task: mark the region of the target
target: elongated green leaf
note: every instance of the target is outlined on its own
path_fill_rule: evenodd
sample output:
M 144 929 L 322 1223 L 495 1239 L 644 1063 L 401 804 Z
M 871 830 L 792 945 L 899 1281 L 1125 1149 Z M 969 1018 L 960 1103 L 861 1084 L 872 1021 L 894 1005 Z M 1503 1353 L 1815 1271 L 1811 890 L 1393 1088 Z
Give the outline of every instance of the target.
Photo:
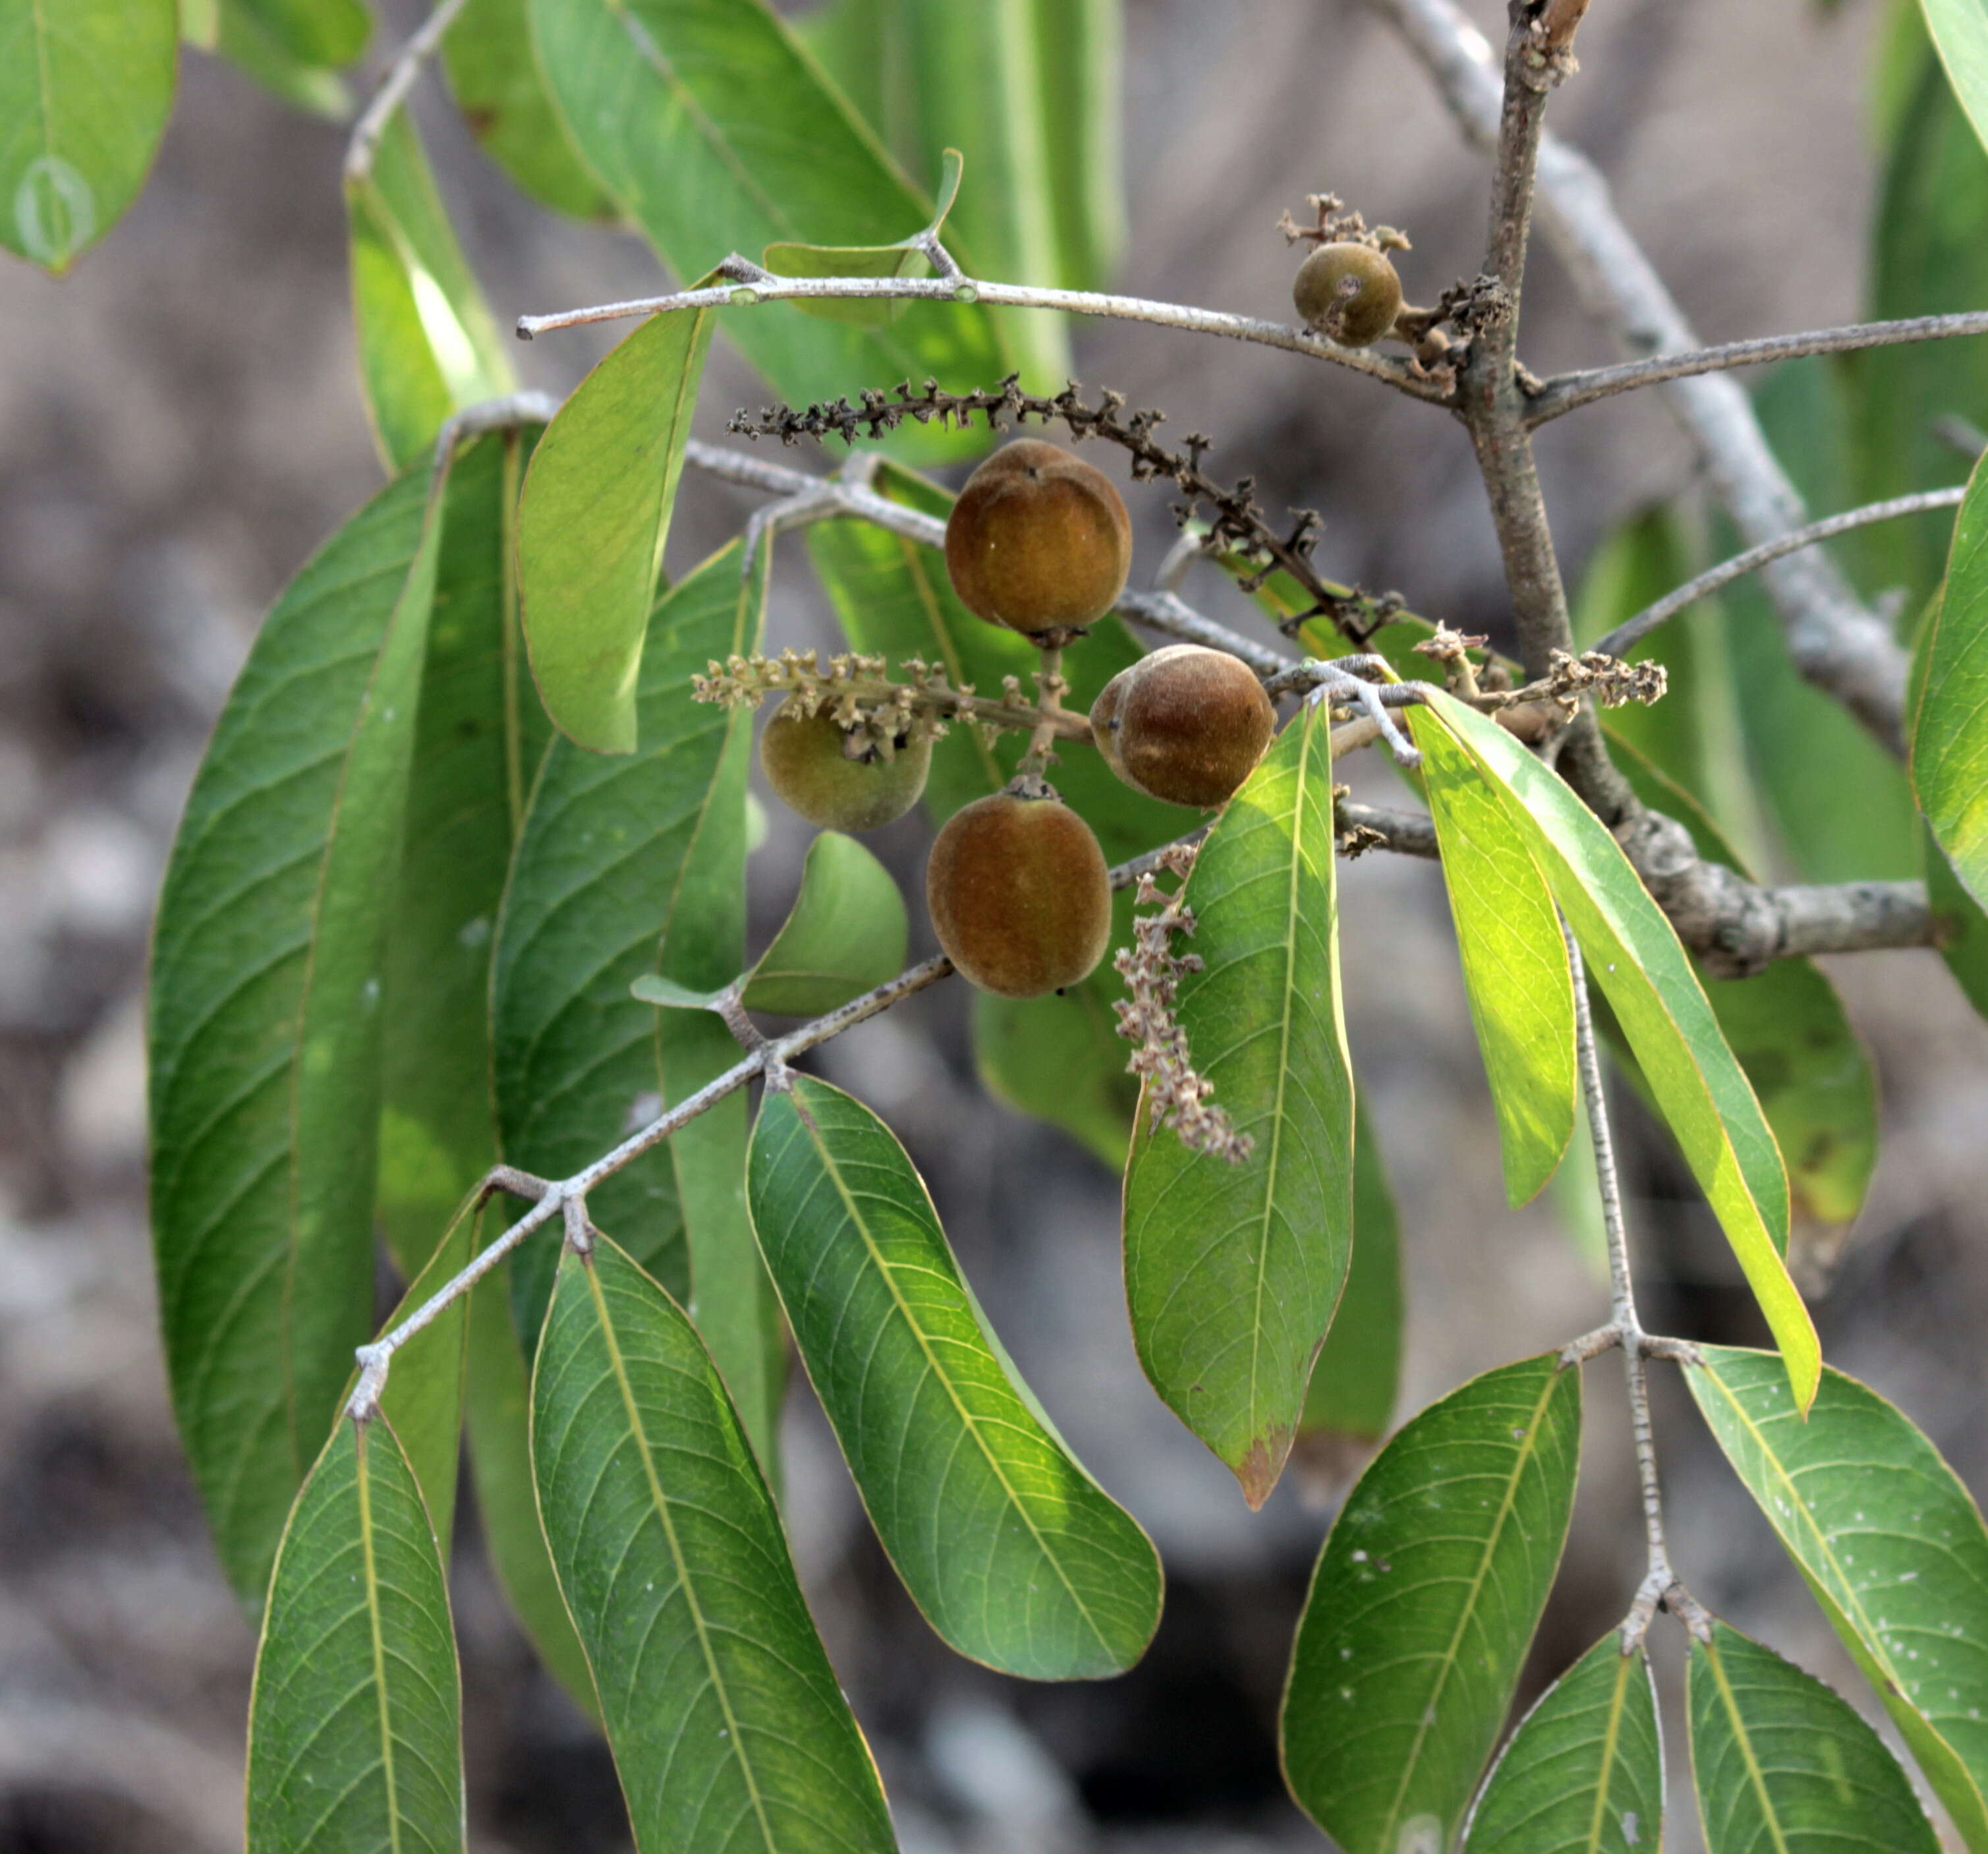
M 998 1670 L 1033 1680 L 1097 1677 L 1122 1671 L 1140 1657 L 1158 1621 L 1161 1570 L 1149 1541 L 1069 1454 L 1010 1369 L 958 1270 L 921 1180 L 888 1127 L 852 1098 L 813 1079 L 797 1079 L 791 1090 L 768 1094 L 753 1135 L 748 1179 L 753 1224 L 804 1362 L 880 1538 L 915 1601 L 948 1646 Z
M 1058 261 L 1057 281 L 1067 289 L 1093 289 L 1104 287 L 1116 268 L 1128 235 L 1122 146 L 1123 0 L 1034 0 L 1043 119 L 1047 136 L 1050 204 Z
M 1954 93 L 1966 113 L 1985 148 L 1988 147 L 1988 15 L 1977 0 L 1922 0 L 1925 20 Z
M 539 1521 L 529 1441 L 530 1392 L 523 1357 L 511 1315 L 508 1264 L 501 1264 L 472 1291 L 468 1362 L 468 1441 L 479 1527 L 487 1555 L 522 1627 L 542 1662 L 573 1700 L 598 1722 L 599 1705 L 590 1668 L 560 1592 Z
M 580 159 L 552 104 L 532 47 L 528 0 L 468 0 L 445 39 L 441 56 L 449 86 L 468 123 L 484 150 L 522 190 L 541 204 L 580 218 L 605 222 L 617 216 L 614 204 Z
M 259 83 L 292 106 L 329 120 L 345 121 L 353 111 L 351 90 L 333 69 L 298 60 L 249 8 L 253 0 L 218 0 L 216 29 L 211 48 Z
M 637 746 L 637 685 L 643 645 L 712 326 L 707 311 L 679 311 L 649 318 L 591 371 L 560 409 L 534 455 L 520 511 L 518 560 L 523 623 L 534 678 L 554 723 L 580 746 L 603 753 L 630 753 Z
M 1581 1403 L 1580 1376 L 1550 1354 L 1486 1372 L 1422 1412 L 1388 1444 L 1351 1494 L 1322 1549 L 1296 1639 L 1281 1717 L 1282 1756 L 1287 1780 L 1300 1806 L 1350 1854 L 1406 1854 L 1449 1848 L 1501 1725 L 1564 1545 L 1577 1469 Z
M 568 1176 L 671 1101 L 694 1091 L 712 1063 L 714 1023 L 638 1003 L 628 990 L 637 973 L 655 971 L 696 990 L 725 984 L 743 965 L 744 798 L 751 729 L 746 713 L 693 702 L 689 679 L 715 658 L 756 648 L 761 631 L 766 554 L 751 579 L 742 579 L 736 543 L 706 561 L 658 602 L 644 649 L 637 690 L 643 749 L 629 759 L 607 760 L 555 741 L 535 787 L 500 919 L 492 984 L 497 1102 L 505 1157 L 542 1176 Z M 678 1167 L 705 1141 L 727 1145 L 743 1137 L 738 1102 L 708 1114 L 593 1191 L 592 1213 L 674 1292 L 688 1295 L 697 1263 L 685 1246 L 686 1203 Z M 528 1244 L 512 1263 L 519 1332 L 533 1345 L 550 1291 L 553 1257 Z M 741 1215 L 721 1239 L 750 1258 L 752 1242 Z M 719 1350 L 728 1379 L 738 1362 Z
M 612 1242 L 600 1240 L 589 1258 L 565 1253 L 533 1376 L 532 1450 L 542 1510 L 562 1587 L 593 1668 L 637 1846 L 646 1853 L 864 1854 L 896 1847 L 877 1773 L 805 1609 L 771 1495 L 711 1359 L 684 1313 Z
M 377 1416 L 363 1426 L 341 1419 L 306 1482 L 282 1541 L 257 1659 L 248 1744 L 248 1847 L 250 1854 L 371 1854 L 383 1848 L 426 1854 L 465 1848 L 458 1670 L 442 1562 L 418 1485 L 388 1422 Z
M 364 0 L 241 0 L 244 7 L 294 59 L 303 64 L 335 68 L 355 63 L 365 50 L 372 31 L 372 19 Z
M 1929 902 L 1941 928 L 1940 952 L 1944 961 L 1977 1013 L 1988 1017 L 1988 917 L 1956 877 L 1937 842 L 1922 820 L 1925 874 Z
M 583 158 L 679 277 L 698 277 L 730 252 L 755 253 L 777 242 L 866 247 L 888 245 L 928 221 L 932 208 L 853 114 L 783 23 L 762 0 L 530 0 L 533 37 L 554 103 Z M 883 327 L 828 325 L 780 305 L 729 312 L 725 330 L 781 394 L 797 404 L 830 400 L 865 384 L 887 387 L 901 379 L 995 382 L 1009 368 L 989 310 L 979 304 L 917 304 Z M 977 438 L 932 433 L 925 448 L 955 455 L 977 446 Z
M 389 469 L 397 469 L 418 459 L 431 448 L 444 421 L 458 409 L 515 391 L 516 381 L 492 315 L 452 229 L 411 119 L 403 108 L 390 116 L 366 174 L 347 177 L 346 191 L 352 239 L 352 289 L 361 374 L 377 443 Z
M 152 1212 L 161 1314 L 176 1412 L 227 1575 L 246 1602 L 260 1602 L 286 1511 L 331 1423 L 336 1392 L 371 1324 L 375 1166 L 380 1114 L 382 977 L 436 557 L 424 472 L 391 484 L 301 571 L 265 624 L 224 712 L 187 805 L 161 895 L 154 950 L 150 1006 Z
M 1142 1113 L 1127 1169 L 1124 1194 L 1125 1277 L 1134 1339 L 1146 1372 L 1168 1406 L 1234 1471 L 1251 1506 L 1260 1505 L 1279 1478 L 1305 1402 L 1307 1382 L 1343 1288 L 1353 1234 L 1353 1092 L 1341 1011 L 1330 764 L 1323 711 L 1308 704 L 1286 727 L 1205 841 L 1185 892 L 1198 921 L 1193 947 L 1204 968 L 1182 978 L 1177 1008 L 1195 1067 L 1254 1151 L 1242 1162 L 1188 1149 L 1170 1129 L 1154 1133 Z
M 0 0 L 0 245 L 58 275 L 120 216 L 141 190 L 171 112 L 176 78 L 178 32 L 174 0 Z
M 834 832 L 822 832 L 812 841 L 803 864 L 801 891 L 784 925 L 749 974 L 742 1001 L 750 1009 L 808 1017 L 824 1013 L 895 975 L 904 965 L 908 935 L 907 911 L 894 880 L 874 854 L 854 838 Z
M 1979 904 L 1988 905 L 1988 467 L 1977 465 L 1956 523 L 1946 584 L 1918 647 L 1923 661 L 1921 693 L 1912 720 L 1912 774 L 1920 807 L 1953 871 Z
M 1752 1088 L 1733 1056 L 1677 936 L 1613 837 L 1560 780 L 1493 722 L 1438 691 L 1433 705 L 1494 783 L 1508 795 L 1508 806 L 1583 949 L 1591 977 L 1608 1000 L 1700 1186 L 1705 1192 L 1781 1348 L 1790 1378 L 1804 1406 L 1814 1395 L 1821 1360 L 1813 1326 L 1786 1268 L 1789 1190 L 1780 1153 Z
M 1878 1137 L 1877 1087 L 1870 1060 L 1830 979 L 1812 959 L 1783 958 L 1751 977 L 1736 979 L 1700 977 L 1726 1040 L 1753 1085 L 1787 1163 L 1794 1210 L 1827 1223 L 1849 1223 L 1861 1206 L 1876 1160 Z M 1611 753 L 1641 800 L 1684 823 L 1701 858 L 1750 873 L 1698 801 L 1610 731 Z M 1648 1089 L 1632 1056 L 1619 1050 L 1634 1081 Z
M 1344 1292 L 1330 1330 L 1313 1368 L 1300 1424 L 1300 1448 L 1307 1437 L 1324 1434 L 1375 1442 L 1386 1432 L 1397 1397 L 1402 1342 L 1403 1297 L 1397 1212 L 1379 1149 L 1366 1116 L 1356 1114 L 1354 1145 L 1354 1240 Z
M 1790 1402 L 1783 1376 L 1771 1354 L 1704 1347 L 1702 1365 L 1685 1377 L 1717 1440 L 1895 1723 L 1972 1850 L 1988 1849 L 1988 1534 L 1973 1500 L 1928 1440 L 1897 1409 L 1854 1379 L 1828 1370 L 1805 1421 Z
M 1463 1845 L 1469 1854 L 1629 1854 L 1662 1846 L 1663 1758 L 1652 1675 L 1642 1652 L 1625 1656 L 1618 1636 L 1611 1631 L 1554 1683 L 1530 1711 L 1503 1750 L 1471 1813 Z
M 978 993 L 973 1003 L 975 1049 L 982 1083 L 1000 1100 L 1070 1132 L 1115 1171 L 1122 1169 L 1137 1094 L 1111 1007 L 1123 986 L 1108 963 L 1066 996 L 1019 1001 Z M 899 661 L 914 656 L 944 668 L 950 681 L 992 692 L 1010 674 L 1026 680 L 1036 666 L 1035 651 L 1016 634 L 977 619 L 955 598 L 938 551 L 865 523 L 820 523 L 807 530 L 810 553 L 852 648 Z M 1122 861 L 1186 832 L 1201 814 L 1148 799 L 1116 780 L 1097 754 L 1074 746 L 1052 770 L 1057 788 L 1097 833 L 1108 861 Z M 1014 773 L 1026 740 L 1011 733 L 990 746 L 971 728 L 957 727 L 935 744 L 925 807 L 935 822 L 1004 785 Z M 1141 654 L 1123 622 L 1108 615 L 1066 658 L 1071 706 L 1087 708 L 1109 679 Z M 911 472 L 887 464 L 874 481 L 879 493 L 942 520 L 950 513 L 952 496 Z M 1132 898 L 1122 894 L 1114 908 L 1114 944 L 1129 941 Z
M 1517 826 L 1470 756 L 1434 716 L 1411 711 L 1411 726 L 1423 756 L 1422 772 L 1438 839 L 1476 1030 L 1499 1125 L 1507 1196 L 1514 1206 L 1527 1202 L 1545 1186 L 1567 1150 L 1575 1122 L 1574 996 L 1567 957 L 1551 896 Z
M 1746 1854 L 1767 1847 L 1778 1854 L 1937 1854 L 1939 1842 L 1903 1771 L 1871 1727 L 1829 1688 L 1772 1651 L 1721 1622 L 1714 1623 L 1710 1642 L 1692 1639 L 1689 1680 L 1692 1761 L 1708 1854 Z

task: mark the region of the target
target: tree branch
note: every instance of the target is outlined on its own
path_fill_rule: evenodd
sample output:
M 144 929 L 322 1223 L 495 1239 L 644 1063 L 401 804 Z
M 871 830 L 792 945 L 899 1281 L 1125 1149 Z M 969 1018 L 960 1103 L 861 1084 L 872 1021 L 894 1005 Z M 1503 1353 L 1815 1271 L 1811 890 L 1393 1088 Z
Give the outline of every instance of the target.
M 1542 222 L 1592 312 L 1611 323 L 1627 346 L 1641 354 L 1680 353 L 1701 348 L 1683 314 L 1614 210 L 1605 180 L 1585 157 L 1547 135 L 1539 145 L 1539 205 Z M 1888 749 L 1901 754 L 1907 657 L 1884 621 L 1865 607 L 1827 556 L 1803 553 L 1774 563 L 1766 579 L 1800 673 L 1842 702 Z M 1773 540 L 1805 525 L 1807 511 L 1767 445 L 1748 397 L 1737 383 L 1716 374 L 1674 379 L 1667 392 L 1722 501 L 1750 545 Z M 1467 134 L 1483 147 L 1496 145 L 1501 91 L 1484 39 L 1449 0 L 1374 0 L 1433 76 Z
M 718 268 L 734 281 L 654 296 L 519 318 L 516 328 L 519 339 L 592 323 L 701 307 L 743 306 L 767 302 L 800 299 L 892 299 L 947 303 L 978 301 L 995 306 L 1057 310 L 1147 323 L 1253 343 L 1332 363 L 1377 379 L 1418 400 L 1445 404 L 1449 396 L 1439 384 L 1418 375 L 1405 358 L 1341 347 L 1309 330 L 1231 313 L 1111 294 L 1027 286 L 945 275 L 928 278 L 801 278 L 776 276 L 735 253 Z
M 1599 652 L 1620 656 L 1667 621 L 1725 585 L 1795 551 L 1861 527 L 1919 513 L 1957 506 L 1967 493 L 1963 485 L 1888 499 L 1833 516 L 1732 557 L 1702 573 L 1610 631 L 1592 647 Z
M 353 127 L 348 144 L 343 171 L 348 184 L 370 177 L 377 147 L 393 113 L 410 93 L 424 63 L 437 51 L 447 31 L 467 3 L 467 0 L 439 0 L 428 19 L 407 41 L 384 75 L 375 93 Z
M 1752 339 L 1553 377 L 1531 398 L 1527 424 L 1534 428 L 1574 410 L 1628 391 L 1706 374 L 1804 356 L 1861 350 L 1885 346 L 1988 334 L 1988 310 L 1863 323 Z

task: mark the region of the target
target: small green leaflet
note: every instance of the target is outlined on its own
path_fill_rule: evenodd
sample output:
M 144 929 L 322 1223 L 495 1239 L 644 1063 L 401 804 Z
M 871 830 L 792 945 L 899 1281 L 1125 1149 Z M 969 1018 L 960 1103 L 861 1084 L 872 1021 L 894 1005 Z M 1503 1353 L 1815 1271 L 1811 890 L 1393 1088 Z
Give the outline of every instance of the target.
M 1466 1854 L 1638 1854 L 1662 1846 L 1663 1758 L 1653 1676 L 1641 1650 L 1625 1656 L 1619 1636 L 1612 1630 L 1554 1683 L 1530 1710 L 1501 1753 L 1470 1815 L 1462 1844 Z
M 1181 979 L 1176 1007 L 1198 1070 L 1254 1151 L 1241 1162 L 1186 1149 L 1171 1128 L 1153 1132 L 1143 1111 L 1127 1168 L 1124 1191 L 1125 1278 L 1134 1335 L 1142 1365 L 1164 1401 L 1236 1473 L 1250 1506 L 1260 1506 L 1279 1479 L 1305 1403 L 1307 1380 L 1343 1289 L 1353 1236 L 1353 1086 L 1342 1025 L 1328 726 L 1321 709 L 1308 703 L 1286 727 L 1204 841 L 1185 892 L 1197 921 L 1192 949 L 1204 966 Z
M 252 11 L 252 0 L 218 0 L 215 33 L 211 48 L 290 106 L 328 120 L 343 123 L 350 118 L 355 107 L 350 87 L 334 69 L 299 60 Z
M 1974 1500 L 1929 1442 L 1898 1410 L 1855 1380 L 1827 1370 L 1805 1421 L 1793 1406 L 1778 1362 L 1770 1354 L 1707 1346 L 1685 1379 L 1719 1443 L 1880 1698 L 1974 1854 L 1988 1849 L 1988 1538 Z
M 1977 463 L 1955 524 L 1946 585 L 1919 645 L 1924 661 L 1920 697 L 1911 719 L 1912 775 L 1919 805 L 1952 870 L 1979 905 L 1988 905 L 1988 466 Z
M 1350 1854 L 1395 1854 L 1449 1849 L 1496 1740 L 1560 1559 L 1578 1471 L 1581 1375 L 1550 1353 L 1486 1372 L 1423 1410 L 1392 1438 L 1350 1494 L 1324 1545 L 1296 1638 L 1281 1717 L 1282 1758 L 1287 1781 L 1300 1806 Z
M 389 116 L 365 172 L 347 174 L 346 195 L 350 222 L 353 303 L 361 374 L 376 441 L 389 469 L 402 469 L 427 453 L 445 421 L 455 411 L 515 391 L 516 379 L 493 319 L 458 242 L 411 117 L 403 108 Z
M 896 1845 L 874 1763 L 839 1689 L 800 1594 L 773 1498 L 712 1362 L 687 1317 L 625 1253 L 604 1238 L 586 1259 L 566 1250 L 538 1355 L 532 1389 L 532 1447 L 541 1510 L 563 1592 L 591 1663 L 637 1847 L 645 1854 L 888 1854 Z
M 810 1017 L 827 1013 L 896 975 L 905 965 L 908 935 L 908 913 L 895 881 L 874 855 L 851 836 L 823 831 L 810 843 L 803 865 L 800 891 L 786 919 L 766 952 L 739 983 L 746 1009 Z M 631 995 L 644 1002 L 677 1008 L 711 1009 L 732 987 L 700 993 L 651 973 L 634 980 Z
M 615 207 L 580 159 L 552 104 L 532 47 L 528 0 L 468 0 L 445 38 L 441 57 L 451 91 L 482 148 L 525 192 L 543 205 L 584 220 L 613 221 Z
M 920 1176 L 884 1122 L 851 1097 L 815 1080 L 796 1078 L 789 1089 L 768 1091 L 753 1133 L 748 1182 L 753 1224 L 805 1365 L 880 1538 L 913 1599 L 942 1638 L 961 1654 L 1023 1679 L 1097 1678 L 1124 1671 L 1139 1659 L 1158 1622 L 1161 1573 L 1151 1542 L 1070 1456 L 1011 1369 L 959 1272 Z
M 247 1793 L 248 1854 L 442 1854 L 465 1848 L 458 1668 L 442 1563 L 417 1484 L 388 1422 L 377 1416 L 362 1425 L 341 1419 L 304 1486 L 281 1543 L 257 1659 L 251 1710 Z
M 1688 1680 L 1692 1764 L 1708 1854 L 1750 1854 L 1770 1847 L 1776 1854 L 1939 1854 L 1939 1844 L 1905 1774 L 1871 1727 L 1828 1687 L 1778 1655 L 1722 1622 L 1714 1622 L 1710 1642 L 1692 1639 Z
M 552 421 L 533 455 L 520 511 L 518 557 L 523 623 L 533 676 L 553 722 L 579 745 L 599 753 L 629 753 L 637 747 L 637 688 L 643 645 L 712 323 L 708 310 L 682 310 L 650 317 L 588 374 Z
M 1544 1187 L 1565 1153 L 1575 1122 L 1574 1007 L 1567 956 L 1552 898 L 1518 827 L 1468 753 L 1434 716 L 1411 709 L 1409 723 L 1423 756 L 1422 770 L 1459 945 L 1470 1007 L 1499 1126 L 1508 1199 L 1514 1206 L 1527 1203 Z
M 0 245 L 59 276 L 127 209 L 143 186 L 172 108 L 177 72 L 179 22 L 173 0 L 0 0 Z
M 1820 1344 L 1784 1262 L 1789 1216 L 1788 1186 L 1780 1153 L 1752 1088 L 1733 1056 L 1677 936 L 1611 835 L 1567 786 L 1499 726 L 1441 691 L 1431 689 L 1430 702 L 1506 800 L 1586 956 L 1589 973 L 1608 1000 L 1700 1186 L 1706 1193 L 1783 1353 L 1790 1379 L 1804 1406 L 1813 1396 L 1821 1366 Z
M 1978 0 L 1921 0 L 1925 19 L 1954 93 L 1966 111 L 1984 147 L 1988 147 L 1988 12 Z
M 187 804 L 161 898 L 150 989 L 152 1215 L 164 1330 L 176 1412 L 227 1575 L 245 1603 L 260 1603 L 286 1512 L 332 1423 L 338 1390 L 371 1326 L 376 1155 L 381 1102 L 382 981 L 438 546 L 426 472 L 414 472 L 385 489 L 301 571 L 265 621 L 222 715 Z

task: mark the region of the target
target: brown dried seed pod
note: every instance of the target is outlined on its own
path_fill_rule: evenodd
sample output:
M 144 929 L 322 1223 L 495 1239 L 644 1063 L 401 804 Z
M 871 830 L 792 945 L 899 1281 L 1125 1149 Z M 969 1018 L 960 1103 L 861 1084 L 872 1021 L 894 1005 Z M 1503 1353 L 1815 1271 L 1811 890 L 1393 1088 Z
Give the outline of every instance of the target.
M 1391 330 L 1403 303 L 1401 282 L 1394 266 L 1383 253 L 1364 243 L 1348 241 L 1324 245 L 1313 252 L 1297 271 L 1293 291 L 1294 304 L 1304 322 L 1344 345 L 1363 347 L 1379 340 Z
M 899 739 L 888 760 L 861 734 L 851 736 L 826 709 L 806 717 L 783 710 L 769 720 L 761 739 L 760 760 L 773 793 L 800 815 L 820 827 L 850 833 L 875 830 L 903 815 L 918 803 L 926 783 L 932 750 L 930 739 Z
M 946 524 L 945 556 L 952 584 L 963 603 L 979 617 L 1032 636 L 1089 625 L 1111 609 L 1124 587 L 1131 565 L 1132 541 L 1130 519 L 1119 492 L 1103 472 L 1056 445 L 1035 439 L 1017 439 L 1006 445 L 972 472 Z
M 1097 838 L 1082 818 L 1053 796 L 1030 797 L 1002 792 L 966 805 L 945 824 L 933 845 L 927 872 L 928 908 L 940 946 L 964 976 L 982 990 L 1014 999 L 1043 996 L 1077 983 L 1098 966 L 1108 947 L 1111 927 L 1111 895 L 1107 866 Z
M 1097 746 L 1114 773 L 1126 783 L 1156 798 L 1206 809 L 1221 805 L 1239 788 L 1261 758 L 1276 729 L 1275 708 L 1255 675 L 1237 657 L 1198 645 L 1178 644 L 1149 654 L 1113 678 L 1090 706 L 1090 719 Z

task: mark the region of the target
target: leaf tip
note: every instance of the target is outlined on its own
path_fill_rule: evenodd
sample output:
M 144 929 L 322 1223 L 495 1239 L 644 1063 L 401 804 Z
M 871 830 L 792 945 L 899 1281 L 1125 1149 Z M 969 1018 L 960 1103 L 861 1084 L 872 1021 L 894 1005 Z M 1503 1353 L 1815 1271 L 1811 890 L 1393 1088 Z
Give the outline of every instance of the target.
M 1273 1424 L 1251 1441 L 1239 1461 L 1231 1464 L 1250 1510 L 1259 1510 L 1278 1484 L 1293 1443 L 1293 1426 L 1288 1423 Z

